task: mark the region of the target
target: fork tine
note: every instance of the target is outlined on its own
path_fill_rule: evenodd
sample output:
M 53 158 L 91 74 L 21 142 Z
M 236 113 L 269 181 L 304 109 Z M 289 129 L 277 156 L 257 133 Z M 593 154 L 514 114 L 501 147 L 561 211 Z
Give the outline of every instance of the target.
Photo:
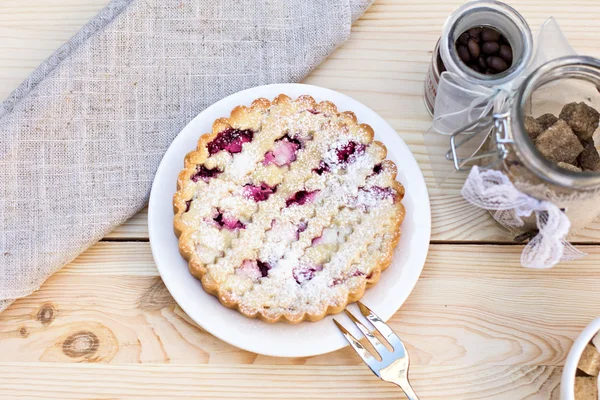
M 394 333 L 390 327 L 386 324 L 374 313 L 365 305 L 359 301 L 357 303 L 361 312 L 369 321 L 386 339 L 394 349 L 395 352 L 402 351 L 406 354 L 406 350 L 400 338 Z
M 338 328 L 356 352 L 371 369 L 373 372 L 379 376 L 378 371 L 375 366 L 375 363 L 377 363 L 377 359 L 370 354 L 362 345 L 359 341 L 354 338 L 350 332 L 335 319 L 333 320 Z
M 361 323 L 349 310 L 345 309 L 345 312 L 352 321 L 359 329 L 375 349 L 379 354 L 381 356 L 388 351 L 386 347 L 370 332 L 368 328 Z

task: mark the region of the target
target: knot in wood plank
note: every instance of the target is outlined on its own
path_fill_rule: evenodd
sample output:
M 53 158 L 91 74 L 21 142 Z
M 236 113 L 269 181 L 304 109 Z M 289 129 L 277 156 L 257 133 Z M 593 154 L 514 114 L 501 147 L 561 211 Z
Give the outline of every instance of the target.
M 22 338 L 27 338 L 29 335 L 29 333 L 26 327 L 25 326 L 21 326 L 18 330 L 18 336 Z
M 37 314 L 37 320 L 41 322 L 43 326 L 47 326 L 52 323 L 55 317 L 55 311 L 56 311 L 53 305 L 51 304 L 44 304 L 39 310 Z
M 64 354 L 72 358 L 75 358 L 87 356 L 91 356 L 98 351 L 100 341 L 98 337 L 93 333 L 89 331 L 80 331 L 68 337 L 63 343 L 62 349 Z

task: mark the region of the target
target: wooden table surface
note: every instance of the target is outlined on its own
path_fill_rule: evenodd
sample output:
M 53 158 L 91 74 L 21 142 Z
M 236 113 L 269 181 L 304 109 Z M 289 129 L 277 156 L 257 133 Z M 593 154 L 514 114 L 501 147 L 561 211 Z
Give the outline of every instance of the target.
M 600 313 L 600 220 L 572 239 L 590 256 L 545 271 L 527 270 L 519 265 L 520 250 L 485 212 L 470 207 L 460 196 L 461 179 L 455 178 L 447 188 L 436 188 L 423 143 L 423 133 L 431 123 L 422 101 L 423 78 L 444 20 L 461 2 L 455 0 L 378 0 L 354 26 L 350 39 L 306 79 L 307 83 L 324 86 L 350 95 L 381 114 L 410 146 L 426 177 L 432 202 L 433 228 L 430 252 L 421 277 L 409 299 L 389 323 L 404 340 L 411 354 L 413 386 L 423 399 L 557 399 L 562 364 L 573 341 L 586 324 Z M 141 212 L 48 280 L 37 293 L 17 301 L 0 316 L 0 398 L 103 399 L 141 398 L 224 399 L 403 399 L 397 387 L 377 380 L 349 348 L 317 357 L 286 359 L 266 357 L 240 350 L 213 337 L 194 324 L 175 303 L 162 283 L 151 257 L 145 212 Z M 0 97 L 4 98 L 44 59 L 99 11 L 109 0 L 1 0 L 0 5 Z M 600 3 L 596 0 L 522 0 L 510 2 L 525 16 L 535 32 L 547 16 L 555 16 L 577 52 L 600 57 Z

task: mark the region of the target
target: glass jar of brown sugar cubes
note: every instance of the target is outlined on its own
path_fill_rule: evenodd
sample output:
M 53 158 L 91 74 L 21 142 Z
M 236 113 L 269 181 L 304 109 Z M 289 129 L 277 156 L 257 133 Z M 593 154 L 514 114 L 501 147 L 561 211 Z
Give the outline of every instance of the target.
M 433 52 L 432 60 L 425 80 L 424 98 L 427 109 L 433 116 L 440 76 L 445 71 L 455 74 L 460 78 L 473 84 L 488 87 L 502 85 L 513 80 L 524 72 L 531 59 L 533 46 L 531 31 L 525 20 L 515 9 L 501 2 L 484 0 L 466 3 L 451 14 L 444 25 L 442 34 Z
M 571 222 L 571 233 L 578 231 L 600 214 L 600 135 L 600 60 L 590 57 L 575 56 L 556 59 L 540 67 L 526 78 L 511 100 L 509 111 L 503 115 L 496 116 L 506 129 L 500 136 L 497 131 L 490 138 L 490 147 L 497 149 L 502 159 L 498 166 L 507 173 L 511 180 L 520 191 L 539 200 L 549 200 L 565 211 Z

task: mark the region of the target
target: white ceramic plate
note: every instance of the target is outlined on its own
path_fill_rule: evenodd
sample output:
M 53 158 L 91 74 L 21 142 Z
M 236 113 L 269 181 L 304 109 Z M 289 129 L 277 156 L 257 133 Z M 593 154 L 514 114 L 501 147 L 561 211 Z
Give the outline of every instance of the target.
M 430 233 L 430 208 L 428 194 L 423 176 L 411 152 L 395 130 L 373 111 L 352 98 L 328 89 L 302 84 L 275 84 L 245 90 L 232 95 L 210 106 L 190 122 L 175 139 L 166 153 L 156 173 L 150 197 L 148 219 L 150 240 L 153 256 L 164 283 L 181 308 L 200 326 L 217 337 L 235 346 L 256 353 L 273 356 L 292 357 L 310 356 L 329 352 L 345 347 L 347 343 L 335 326 L 331 315 L 318 322 L 305 322 L 295 325 L 283 323 L 269 324 L 256 319 L 249 319 L 221 305 L 216 298 L 206 293 L 199 282 L 189 273 L 187 263 L 181 256 L 178 249 L 178 241 L 172 229 L 173 215 L 172 198 L 176 190 L 177 175 L 183 167 L 184 155 L 195 149 L 199 136 L 211 131 L 214 120 L 220 117 L 228 117 L 234 107 L 241 104 L 250 105 L 253 100 L 260 97 L 271 99 L 282 93 L 294 98 L 304 94 L 312 95 L 317 101 L 328 100 L 334 102 L 340 111 L 352 110 L 361 122 L 370 124 L 375 132 L 375 138 L 385 144 L 388 150 L 388 157 L 398 165 L 398 181 L 404 185 L 406 192 L 403 202 L 406 208 L 406 217 L 402 226 L 403 233 L 390 266 L 383 274 L 379 283 L 365 293 L 363 301 L 385 320 L 389 319 L 405 301 L 418 279 L 424 264 L 429 245 Z M 345 315 L 337 315 L 338 319 L 347 326 L 351 325 Z

